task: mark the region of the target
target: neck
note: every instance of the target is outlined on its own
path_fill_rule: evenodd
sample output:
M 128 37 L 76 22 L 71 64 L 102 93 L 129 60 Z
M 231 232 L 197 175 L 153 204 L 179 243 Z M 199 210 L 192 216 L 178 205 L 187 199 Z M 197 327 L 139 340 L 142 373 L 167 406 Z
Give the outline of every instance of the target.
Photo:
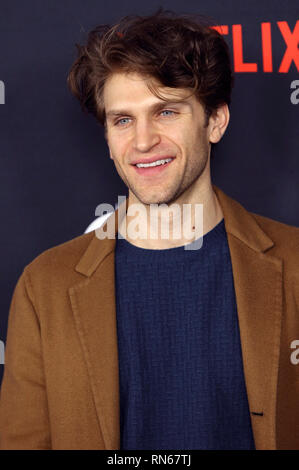
M 223 219 L 223 213 L 220 204 L 214 191 L 211 183 L 210 176 L 203 181 L 198 181 L 190 188 L 182 194 L 173 203 L 165 205 L 165 207 L 156 207 L 160 204 L 153 205 L 143 204 L 137 199 L 129 196 L 127 212 L 125 216 L 120 223 L 119 228 L 120 234 L 129 242 L 137 247 L 149 249 L 164 249 L 177 247 L 185 245 L 203 236 L 214 228 Z M 133 204 L 137 204 L 138 209 L 136 217 L 136 210 L 134 215 L 128 215 L 129 209 Z M 184 208 L 184 204 L 189 205 Z

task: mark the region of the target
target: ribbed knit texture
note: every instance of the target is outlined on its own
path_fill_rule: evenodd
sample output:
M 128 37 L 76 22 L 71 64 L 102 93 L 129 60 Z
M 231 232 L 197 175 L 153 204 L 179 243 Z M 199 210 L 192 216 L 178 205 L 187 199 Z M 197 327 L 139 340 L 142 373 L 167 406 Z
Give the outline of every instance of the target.
M 177 449 L 254 449 L 254 444 L 244 377 L 238 320 L 231 262 L 225 227 L 223 220 L 204 236 L 202 247 L 196 250 L 185 250 L 183 246 L 161 250 L 152 250 L 136 247 L 124 239 L 117 239 L 115 264 L 116 286 L 116 301 L 119 361 L 121 449 L 146 449 L 150 450 Z

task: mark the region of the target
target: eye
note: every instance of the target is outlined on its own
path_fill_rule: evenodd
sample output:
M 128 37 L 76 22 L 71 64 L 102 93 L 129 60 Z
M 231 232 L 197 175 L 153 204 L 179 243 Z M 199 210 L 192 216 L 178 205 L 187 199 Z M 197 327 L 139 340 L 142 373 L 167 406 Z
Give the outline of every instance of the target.
M 120 124 L 121 122 L 126 120 L 130 118 L 122 118 L 118 120 L 113 124 L 116 126 Z M 126 123 L 127 122 L 123 123 L 126 124 Z
M 121 126 L 121 127 L 127 124 L 129 122 L 125 122 L 131 118 L 122 118 L 118 120 L 113 124 L 116 126 Z M 165 116 L 166 117 L 173 115 L 178 113 L 171 110 L 166 109 L 160 112 L 162 113 L 159 114 L 166 113 L 171 113 Z
M 174 111 L 166 109 L 167 110 L 164 110 L 160 113 L 167 113 L 165 112 L 169 113 L 176 114 Z

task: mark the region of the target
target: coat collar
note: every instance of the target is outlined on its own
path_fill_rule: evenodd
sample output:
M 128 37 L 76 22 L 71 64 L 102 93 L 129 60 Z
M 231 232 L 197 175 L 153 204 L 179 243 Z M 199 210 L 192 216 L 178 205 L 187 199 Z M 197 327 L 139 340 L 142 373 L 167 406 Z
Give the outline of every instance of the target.
M 219 188 L 213 185 L 213 188 L 215 192 L 223 211 L 226 231 L 233 236 L 241 241 L 250 248 L 257 252 L 263 252 L 272 247 L 274 243 L 259 226 L 253 217 L 246 211 L 242 205 L 228 196 Z M 76 267 L 76 271 L 87 276 L 91 276 L 103 259 L 115 249 L 115 238 L 105 238 L 99 243 L 100 232 L 106 230 L 106 226 L 113 237 L 113 223 L 115 228 L 114 233 L 117 233 L 119 223 L 117 214 L 121 211 L 120 221 L 123 215 L 123 207 L 128 207 L 128 197 L 120 209 L 116 209 L 114 213 L 109 218 L 110 220 L 109 227 L 107 227 L 108 221 L 99 229 L 95 229 L 95 236 L 82 257 Z
M 276 449 L 276 407 L 282 304 L 282 261 L 271 255 L 271 249 L 274 245 L 273 241 L 262 229 L 252 214 L 217 187 L 212 185 L 222 209 L 231 257 L 237 305 L 244 373 L 256 449 Z M 118 355 L 115 298 L 114 269 L 116 240 L 112 235 L 118 231 L 118 213 L 124 215 L 128 205 L 128 199 L 108 218 L 100 231 L 108 230 L 112 238 L 99 239 L 100 229 L 95 230 L 95 234 L 75 268 L 77 272 L 85 276 L 84 280 L 69 289 L 70 298 L 75 320 L 85 357 L 100 426 L 107 449 L 120 449 Z

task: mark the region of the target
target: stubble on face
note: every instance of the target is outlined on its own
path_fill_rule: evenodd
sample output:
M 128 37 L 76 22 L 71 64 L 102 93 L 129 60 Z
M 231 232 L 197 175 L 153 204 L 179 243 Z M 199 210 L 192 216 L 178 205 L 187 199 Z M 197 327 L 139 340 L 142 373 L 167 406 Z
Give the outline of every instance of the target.
M 207 137 L 207 130 L 204 126 L 205 118 L 203 107 L 193 95 L 189 101 L 192 106 L 190 110 L 170 125 L 159 127 L 160 137 L 159 142 L 145 153 L 140 153 L 132 147 L 122 147 L 116 133 L 111 133 L 111 139 L 107 138 L 109 149 L 114 161 L 117 172 L 128 188 L 130 203 L 141 203 L 145 205 L 156 204 L 171 204 L 181 199 L 184 204 L 186 197 L 205 174 L 210 153 L 210 147 Z M 122 102 L 128 102 L 128 108 L 134 109 L 134 104 L 138 108 L 139 104 L 154 96 L 148 89 L 144 80 L 136 81 L 136 77 L 122 75 L 112 78 L 107 88 L 108 106 L 117 106 L 119 96 Z M 175 160 L 164 170 L 162 177 L 147 179 L 137 174 L 135 169 L 130 166 L 128 162 L 132 160 L 133 153 L 134 158 L 138 155 L 141 159 L 148 156 L 167 154 L 175 155 Z M 120 138 L 126 138 L 126 134 L 119 134 Z M 130 84 L 132 88 L 132 93 L 130 93 Z

